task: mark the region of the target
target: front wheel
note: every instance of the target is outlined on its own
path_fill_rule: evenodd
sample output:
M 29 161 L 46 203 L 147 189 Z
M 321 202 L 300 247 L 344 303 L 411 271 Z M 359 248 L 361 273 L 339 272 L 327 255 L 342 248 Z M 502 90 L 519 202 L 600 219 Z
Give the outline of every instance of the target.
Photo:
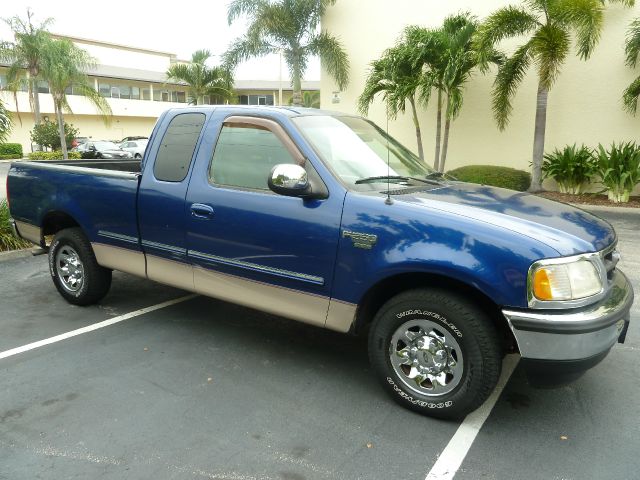
M 459 418 L 474 410 L 483 403 L 495 387 L 500 373 L 502 353 L 496 332 L 490 319 L 484 311 L 461 296 L 439 289 L 410 290 L 394 297 L 383 306 L 375 317 L 369 336 L 369 354 L 372 365 L 386 391 L 390 393 L 393 399 L 405 407 L 423 414 L 440 418 Z
M 60 294 L 70 303 L 83 306 L 95 303 L 102 299 L 108 292 L 111 284 L 112 274 L 111 270 L 101 267 L 97 262 L 90 243 L 80 228 L 70 228 L 59 231 L 55 236 L 49 249 L 49 267 L 53 282 Z

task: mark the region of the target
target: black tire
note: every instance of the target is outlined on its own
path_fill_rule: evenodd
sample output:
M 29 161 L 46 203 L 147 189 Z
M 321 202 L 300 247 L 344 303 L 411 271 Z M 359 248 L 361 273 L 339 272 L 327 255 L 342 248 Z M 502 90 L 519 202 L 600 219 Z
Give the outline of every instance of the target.
M 53 282 L 60 294 L 70 303 L 77 305 L 84 306 L 96 303 L 108 293 L 112 278 L 112 271 L 98 265 L 90 243 L 80 228 L 70 228 L 59 231 L 55 236 L 49 249 L 49 267 Z M 69 276 L 65 276 L 61 267 L 64 263 L 62 257 L 68 258 L 67 253 L 72 253 L 73 262 L 80 261 L 80 267 L 76 270 L 82 270 L 81 280 L 72 285 L 73 280 Z
M 143 157 L 139 154 L 135 154 L 134 158 L 136 159 L 140 159 Z
M 495 388 L 501 371 L 502 350 L 494 327 L 486 312 L 462 296 L 440 289 L 421 289 L 404 292 L 386 302 L 375 317 L 369 335 L 369 355 L 372 366 L 384 388 L 396 402 L 409 409 L 432 417 L 452 419 L 461 418 L 481 405 Z M 449 384 L 444 386 L 427 379 L 419 383 L 409 377 L 417 372 L 412 365 L 425 369 L 435 367 L 429 360 L 435 358 L 419 350 L 415 353 L 415 342 L 425 338 L 425 331 L 413 324 L 426 325 L 436 335 L 452 339 L 436 345 L 455 344 L 455 348 L 439 350 L 438 354 L 449 351 L 441 378 L 449 379 Z M 396 365 L 400 375 L 394 368 L 390 360 L 397 357 L 408 364 Z M 428 389 L 434 392 L 441 388 L 443 393 L 439 395 L 424 393 Z M 402 337 L 402 331 L 411 333 L 411 337 Z M 456 362 L 462 354 L 462 368 Z M 403 338 L 412 340 L 411 346 Z M 449 365 L 457 365 L 452 370 Z

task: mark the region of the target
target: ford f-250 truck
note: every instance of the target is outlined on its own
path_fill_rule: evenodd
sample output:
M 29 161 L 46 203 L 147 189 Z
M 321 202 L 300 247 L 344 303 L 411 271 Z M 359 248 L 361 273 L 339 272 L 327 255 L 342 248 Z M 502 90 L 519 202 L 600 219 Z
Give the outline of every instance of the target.
M 416 156 L 369 121 L 356 116 L 296 108 L 251 108 L 221 106 L 171 109 L 159 117 L 142 161 L 21 162 L 12 164 L 6 186 L 16 233 L 48 250 L 50 273 L 58 292 L 72 304 L 85 305 L 100 301 L 109 291 L 113 269 L 340 332 L 368 331 L 370 361 L 384 388 L 403 406 L 436 417 L 460 417 L 479 406 L 497 384 L 504 352 L 519 351 L 526 370 L 539 384 L 565 381 L 601 361 L 616 342 L 624 342 L 634 293 L 625 275 L 617 269 L 616 233 L 608 223 L 580 209 L 525 193 L 453 181 L 426 167 Z

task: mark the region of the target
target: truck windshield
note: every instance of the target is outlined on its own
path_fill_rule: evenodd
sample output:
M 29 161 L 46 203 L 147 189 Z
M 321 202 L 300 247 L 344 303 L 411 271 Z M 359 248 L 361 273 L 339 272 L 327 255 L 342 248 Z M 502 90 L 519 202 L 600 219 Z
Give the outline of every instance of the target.
M 409 150 L 372 123 L 362 118 L 345 116 L 305 116 L 292 119 L 323 160 L 349 188 L 361 191 L 378 190 L 389 181 L 396 187 L 420 185 L 424 179 L 434 171 Z M 389 169 L 387 165 L 387 158 L 389 162 Z

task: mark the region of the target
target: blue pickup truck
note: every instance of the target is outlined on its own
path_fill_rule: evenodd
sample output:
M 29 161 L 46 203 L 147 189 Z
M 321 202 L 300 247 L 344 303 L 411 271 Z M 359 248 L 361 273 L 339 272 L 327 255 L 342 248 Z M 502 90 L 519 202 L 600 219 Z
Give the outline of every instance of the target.
M 444 418 L 461 417 L 479 406 L 496 386 L 505 352 L 518 352 L 530 377 L 543 385 L 572 379 L 603 359 L 615 343 L 624 341 L 634 294 L 626 277 L 617 268 L 616 232 L 608 223 L 582 210 L 525 193 L 454 181 L 425 166 L 416 156 L 368 120 L 356 116 L 296 108 L 251 108 L 223 106 L 170 109 L 158 119 L 142 161 L 111 161 L 21 162 L 12 164 L 8 178 L 9 207 L 17 234 L 48 250 L 50 271 L 55 287 L 67 301 L 81 306 L 99 302 L 109 291 L 113 269 L 332 330 L 368 334 L 370 362 L 382 385 L 399 404 L 424 414 Z

